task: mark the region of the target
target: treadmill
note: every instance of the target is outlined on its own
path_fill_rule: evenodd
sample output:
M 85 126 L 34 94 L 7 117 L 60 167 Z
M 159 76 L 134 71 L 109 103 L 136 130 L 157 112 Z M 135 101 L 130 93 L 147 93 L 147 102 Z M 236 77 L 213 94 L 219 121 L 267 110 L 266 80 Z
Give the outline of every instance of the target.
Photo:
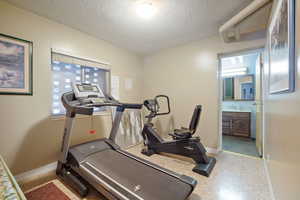
M 119 126 L 122 115 L 125 109 L 141 109 L 143 104 L 133 104 L 121 103 L 109 95 L 103 93 L 98 85 L 90 84 L 73 84 L 73 91 L 62 95 L 62 102 L 66 110 L 66 116 L 61 153 L 56 172 L 58 176 L 75 190 L 83 197 L 87 195 L 91 186 L 104 195 L 107 199 L 118 200 L 182 200 L 187 199 L 197 185 L 197 181 L 190 177 L 173 172 L 121 150 L 119 146 L 114 142 Z M 106 139 L 99 139 L 70 147 L 70 141 L 72 133 L 73 122 L 77 114 L 86 115 L 93 115 L 94 109 L 102 107 L 116 107 L 116 114 L 113 121 L 110 137 Z

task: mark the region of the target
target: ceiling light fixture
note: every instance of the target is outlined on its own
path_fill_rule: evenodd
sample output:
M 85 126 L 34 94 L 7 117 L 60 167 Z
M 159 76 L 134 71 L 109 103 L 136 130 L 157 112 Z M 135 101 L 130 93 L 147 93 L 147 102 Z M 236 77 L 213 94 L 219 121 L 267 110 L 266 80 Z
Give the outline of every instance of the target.
M 238 68 L 228 69 L 222 70 L 222 77 L 234 76 L 239 75 L 245 75 L 247 71 L 247 68 L 245 67 L 241 67 L 243 68 Z
M 155 14 L 156 10 L 152 3 L 151 2 L 147 2 L 143 1 L 144 2 L 139 2 L 136 6 L 136 13 L 141 17 L 145 19 L 149 19 Z
M 246 75 L 246 72 L 235 72 L 233 73 L 222 73 L 222 77 L 229 77 L 241 75 Z
M 222 73 L 226 73 L 239 72 L 246 72 L 247 70 L 247 68 L 246 67 L 242 67 L 240 68 L 236 68 L 226 69 L 222 70 Z

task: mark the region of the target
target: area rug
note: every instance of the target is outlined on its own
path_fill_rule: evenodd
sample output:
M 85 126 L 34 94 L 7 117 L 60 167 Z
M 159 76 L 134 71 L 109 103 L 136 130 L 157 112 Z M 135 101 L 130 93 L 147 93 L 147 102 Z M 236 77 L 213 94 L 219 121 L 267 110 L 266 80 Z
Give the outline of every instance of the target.
M 26 192 L 25 193 L 26 198 L 29 200 L 77 200 L 81 199 L 79 198 L 72 192 L 66 187 L 58 180 L 54 180 L 38 186 Z

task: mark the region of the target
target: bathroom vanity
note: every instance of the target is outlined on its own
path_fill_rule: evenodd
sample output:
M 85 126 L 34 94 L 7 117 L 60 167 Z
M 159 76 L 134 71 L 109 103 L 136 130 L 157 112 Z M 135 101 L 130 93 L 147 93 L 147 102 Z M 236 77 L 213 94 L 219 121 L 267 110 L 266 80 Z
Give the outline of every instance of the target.
M 224 135 L 237 136 L 249 138 L 251 137 L 251 112 L 249 111 L 241 111 L 229 110 L 225 110 L 223 111 L 222 112 L 222 134 Z

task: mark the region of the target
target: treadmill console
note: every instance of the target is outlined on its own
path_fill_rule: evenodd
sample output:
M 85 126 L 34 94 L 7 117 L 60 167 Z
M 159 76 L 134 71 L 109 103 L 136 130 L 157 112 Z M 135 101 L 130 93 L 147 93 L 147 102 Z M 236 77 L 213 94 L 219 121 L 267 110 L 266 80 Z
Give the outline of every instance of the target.
M 84 103 L 103 103 L 105 99 L 105 96 L 99 85 L 94 84 L 78 83 L 74 83 L 73 86 L 73 91 L 75 95 L 76 98 L 80 101 Z
M 67 111 L 66 114 L 73 117 L 77 114 L 90 115 L 94 114 L 95 108 L 106 107 L 116 107 L 120 112 L 126 109 L 141 109 L 143 104 L 134 104 L 122 103 L 116 100 L 108 94 L 104 93 L 98 85 L 95 84 L 77 83 L 72 84 L 73 91 L 67 92 L 62 95 L 62 102 Z

